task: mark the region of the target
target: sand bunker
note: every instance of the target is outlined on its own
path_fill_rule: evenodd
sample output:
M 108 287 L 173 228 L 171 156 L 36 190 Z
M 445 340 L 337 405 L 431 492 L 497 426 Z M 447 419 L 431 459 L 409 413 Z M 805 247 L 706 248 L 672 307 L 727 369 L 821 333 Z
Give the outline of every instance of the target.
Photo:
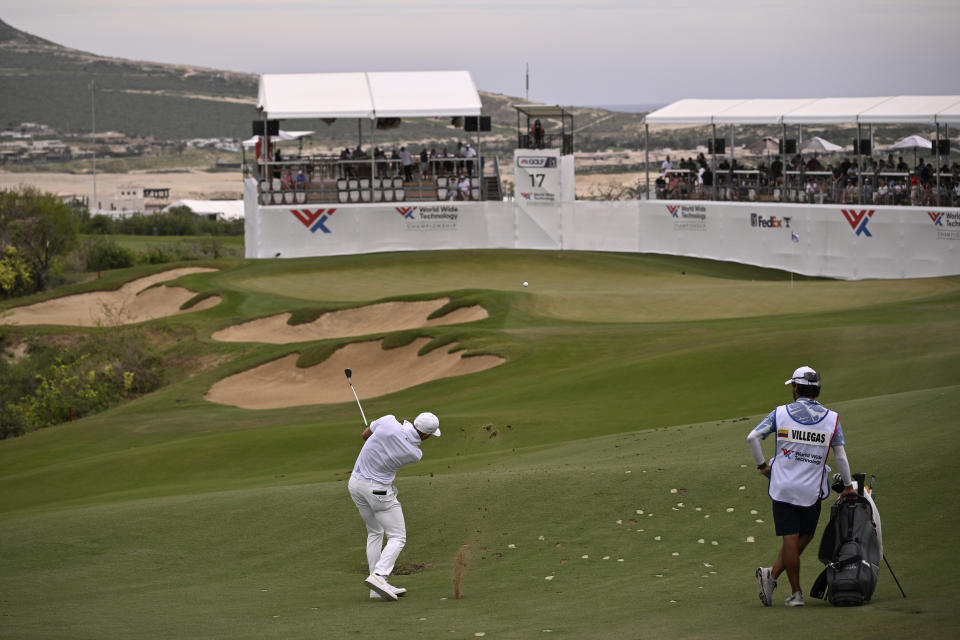
M 488 318 L 486 310 L 480 305 L 459 308 L 441 317 L 428 320 L 429 315 L 449 302 L 448 297 L 434 300 L 411 302 L 389 302 L 325 313 L 312 322 L 293 326 L 287 324 L 291 314 L 285 313 L 240 324 L 215 332 L 212 336 L 215 340 L 229 342 L 259 342 L 280 344 L 390 332 L 429 326 L 465 323 Z
M 111 326 L 136 323 L 172 315 L 208 309 L 221 302 L 219 297 L 210 297 L 186 310 L 181 310 L 180 306 L 194 297 L 195 293 L 181 287 L 153 286 L 189 274 L 214 271 L 217 269 L 195 267 L 169 270 L 126 283 L 116 291 L 99 291 L 62 297 L 35 304 L 12 309 L 0 316 L 0 324 L 31 325 L 40 324 L 82 326 Z
M 355 402 L 344 375 L 344 369 L 353 368 L 353 384 L 362 399 L 380 396 L 434 380 L 477 372 L 502 364 L 505 360 L 497 356 L 485 355 L 464 358 L 458 353 L 448 352 L 457 345 L 446 345 L 419 357 L 417 352 L 429 342 L 429 338 L 420 338 L 405 347 L 383 350 L 380 341 L 353 343 L 340 348 L 325 361 L 310 368 L 296 368 L 297 354 L 292 354 L 222 380 L 214 384 L 205 396 L 208 401 L 250 409 L 271 409 L 305 405 Z

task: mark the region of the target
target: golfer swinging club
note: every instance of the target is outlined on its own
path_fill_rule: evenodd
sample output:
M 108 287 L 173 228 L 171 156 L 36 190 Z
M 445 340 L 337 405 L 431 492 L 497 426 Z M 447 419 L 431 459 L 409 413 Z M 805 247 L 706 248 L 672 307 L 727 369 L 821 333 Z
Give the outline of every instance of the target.
M 782 536 L 782 546 L 773 567 L 760 567 L 756 571 L 760 599 L 764 606 L 771 606 L 777 577 L 786 570 L 792 593 L 785 601 L 786 606 L 804 606 L 804 600 L 800 585 L 800 555 L 814 536 L 820 514 L 821 500 L 829 496 L 826 461 L 831 448 L 844 485 L 843 496 L 856 495 L 844 447 L 845 441 L 837 413 L 827 409 L 815 400 L 821 391 L 819 374 L 812 368 L 804 366 L 795 370 L 792 377 L 784 383 L 792 385 L 793 403 L 779 406 L 767 415 L 747 437 L 747 442 L 759 470 L 768 479 L 776 535 Z M 776 432 L 776 453 L 769 465 L 764 458 L 761 441 Z
M 406 589 L 392 586 L 387 580 L 406 541 L 405 521 L 393 482 L 397 471 L 405 465 L 417 462 L 422 458 L 421 443 L 432 435 L 441 436 L 438 418 L 432 413 L 426 412 L 418 415 L 412 424 L 407 421 L 400 422 L 392 415 L 386 415 L 370 423 L 363 433 L 364 444 L 358 457 L 348 484 L 349 491 L 366 525 L 367 535 L 366 552 L 370 574 L 364 582 L 372 590 L 369 597 L 394 601 L 406 593 Z M 386 545 L 382 547 L 384 534 L 388 537 Z

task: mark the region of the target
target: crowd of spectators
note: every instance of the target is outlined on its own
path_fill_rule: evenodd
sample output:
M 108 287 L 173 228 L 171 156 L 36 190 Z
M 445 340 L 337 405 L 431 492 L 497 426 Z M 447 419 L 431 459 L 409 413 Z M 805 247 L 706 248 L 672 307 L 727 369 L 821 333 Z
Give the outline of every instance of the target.
M 862 170 L 858 170 L 857 157 L 843 157 L 836 162 L 823 160 L 816 154 L 808 156 L 796 155 L 788 159 L 786 166 L 780 156 L 773 156 L 768 164 L 763 158 L 753 165 L 743 163 L 738 159 L 728 160 L 726 156 L 719 157 L 715 172 L 711 170 L 711 162 L 701 153 L 696 157 L 678 159 L 676 163 L 667 155 L 655 180 L 656 197 L 662 199 L 713 199 L 715 192 L 718 199 L 731 200 L 767 200 L 818 203 L 911 205 L 920 206 L 960 206 L 960 162 L 948 164 L 945 158 L 938 172 L 931 159 L 919 158 L 914 166 L 910 166 L 902 156 L 861 157 Z

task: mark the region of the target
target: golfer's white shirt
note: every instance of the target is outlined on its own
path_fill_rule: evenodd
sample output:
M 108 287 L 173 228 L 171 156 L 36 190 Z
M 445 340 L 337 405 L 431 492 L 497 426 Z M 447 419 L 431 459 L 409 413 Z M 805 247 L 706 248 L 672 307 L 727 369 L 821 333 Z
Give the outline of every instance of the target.
M 397 470 L 406 465 L 417 462 L 422 458 L 421 439 L 412 424 L 407 421 L 401 423 L 392 415 L 386 415 L 372 422 L 369 426 L 372 434 L 365 443 L 357 459 L 352 475 L 358 478 L 386 485 L 393 484 Z

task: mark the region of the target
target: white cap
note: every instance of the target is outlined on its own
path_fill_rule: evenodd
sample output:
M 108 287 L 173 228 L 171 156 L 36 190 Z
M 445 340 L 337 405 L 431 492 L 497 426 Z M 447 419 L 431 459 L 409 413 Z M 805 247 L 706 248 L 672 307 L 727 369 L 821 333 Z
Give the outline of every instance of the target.
M 429 412 L 425 412 L 418 415 L 414 421 L 414 427 L 420 432 L 424 434 L 440 437 L 441 433 L 439 427 L 439 421 L 436 415 Z
M 820 376 L 814 369 L 808 366 L 802 366 L 795 370 L 792 377 L 783 384 L 788 385 L 792 383 L 809 386 L 820 386 Z

